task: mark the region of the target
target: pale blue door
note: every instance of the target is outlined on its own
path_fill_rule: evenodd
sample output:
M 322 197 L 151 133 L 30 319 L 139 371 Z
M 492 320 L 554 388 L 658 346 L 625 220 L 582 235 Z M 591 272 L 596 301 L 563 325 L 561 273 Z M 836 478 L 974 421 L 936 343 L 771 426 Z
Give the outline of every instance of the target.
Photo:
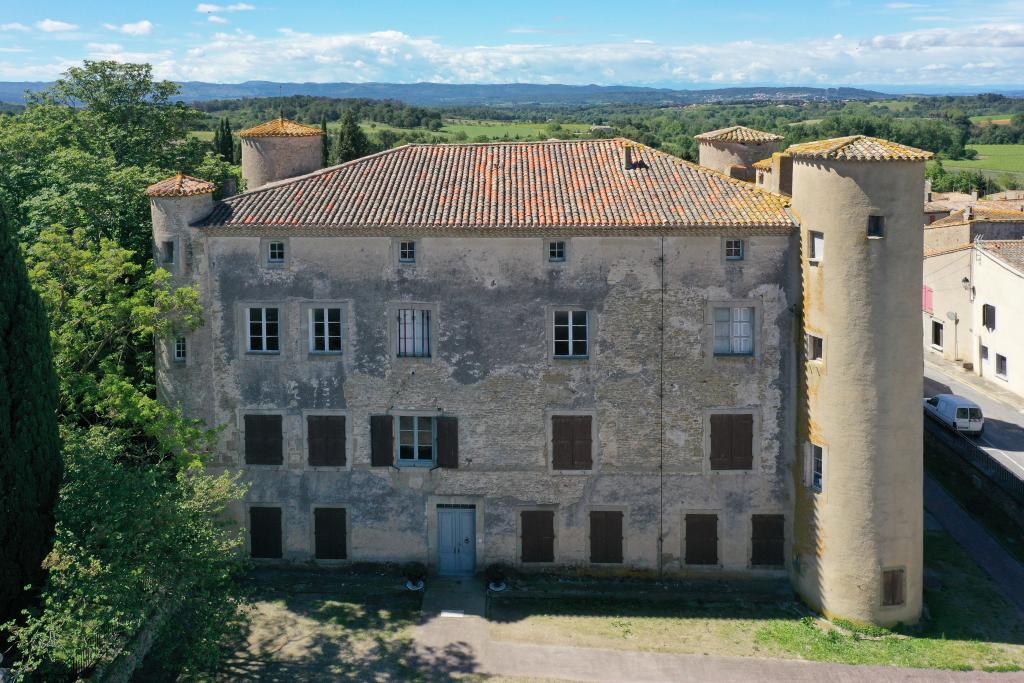
M 472 575 L 475 570 L 475 509 L 471 506 L 448 506 L 438 505 L 438 570 L 440 575 Z

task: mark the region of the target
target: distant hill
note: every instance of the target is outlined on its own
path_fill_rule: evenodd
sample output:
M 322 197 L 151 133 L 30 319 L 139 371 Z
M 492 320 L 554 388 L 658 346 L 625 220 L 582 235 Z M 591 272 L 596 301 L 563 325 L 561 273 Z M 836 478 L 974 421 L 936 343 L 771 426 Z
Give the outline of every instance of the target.
M 237 84 L 223 84 L 200 82 L 181 82 L 181 99 L 185 101 L 302 95 L 343 98 L 388 99 L 421 106 L 489 105 L 566 105 L 627 104 L 667 105 L 718 102 L 800 100 L 866 100 L 887 98 L 886 93 L 855 88 L 776 87 L 736 87 L 716 89 L 688 90 L 627 86 L 512 84 L 451 84 L 429 83 L 400 84 L 384 83 L 277 83 L 266 81 L 249 81 Z M 0 102 L 22 102 L 26 90 L 34 91 L 47 87 L 47 82 L 0 82 Z

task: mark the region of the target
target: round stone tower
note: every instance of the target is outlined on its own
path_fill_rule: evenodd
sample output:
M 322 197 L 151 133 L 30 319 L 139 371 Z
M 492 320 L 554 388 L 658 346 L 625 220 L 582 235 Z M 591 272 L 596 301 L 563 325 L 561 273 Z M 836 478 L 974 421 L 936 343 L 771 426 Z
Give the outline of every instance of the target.
M 269 183 L 309 173 L 322 168 L 322 156 L 323 134 L 320 129 L 298 123 L 282 117 L 240 132 L 242 174 L 248 191 Z
M 733 126 L 727 128 L 710 131 L 694 136 L 699 144 L 699 161 L 700 165 L 743 180 L 753 181 L 755 174 L 754 163 L 770 157 L 777 151 L 783 136 L 756 130 L 742 126 Z
M 922 282 L 920 198 L 924 187 L 924 167 L 930 153 L 878 139 L 856 136 L 795 145 L 787 149 L 792 158 L 792 206 L 801 226 L 804 343 L 798 428 L 799 454 L 795 490 L 793 581 L 806 600 L 828 616 L 881 625 L 916 622 L 921 614 L 923 525 L 922 420 L 922 352 L 919 317 Z
M 216 186 L 210 182 L 179 173 L 169 178 L 149 186 L 145 194 L 150 198 L 153 238 L 156 262 L 174 275 L 183 277 L 188 274 L 189 257 L 192 245 L 190 224 L 209 214 L 213 208 L 213 196 Z

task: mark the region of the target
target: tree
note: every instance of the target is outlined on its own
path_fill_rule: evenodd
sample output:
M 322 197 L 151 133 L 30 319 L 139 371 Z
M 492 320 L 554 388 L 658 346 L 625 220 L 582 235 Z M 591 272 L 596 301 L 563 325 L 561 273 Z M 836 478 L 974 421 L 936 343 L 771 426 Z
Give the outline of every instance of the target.
M 346 110 L 341 120 L 334 151 L 334 163 L 341 163 L 349 161 L 365 156 L 370 153 L 371 149 L 369 141 L 359 125 L 354 109 Z
M 326 117 L 321 117 L 322 145 L 322 166 L 326 167 L 330 164 L 331 152 L 331 142 L 328 130 Z
M 229 118 L 224 116 L 220 122 L 218 129 L 218 133 L 215 137 L 215 150 L 224 161 L 231 162 L 233 158 L 234 138 Z
M 3 522 L 0 526 L 0 624 L 12 618 L 31 602 L 32 595 L 24 590 L 27 585 L 38 589 L 44 576 L 42 564 L 53 542 L 55 505 L 62 472 L 61 448 L 57 418 L 57 383 L 51 354 L 47 316 L 39 296 L 32 290 L 21 254 L 5 215 L 0 213 L 0 371 L 0 518 Z

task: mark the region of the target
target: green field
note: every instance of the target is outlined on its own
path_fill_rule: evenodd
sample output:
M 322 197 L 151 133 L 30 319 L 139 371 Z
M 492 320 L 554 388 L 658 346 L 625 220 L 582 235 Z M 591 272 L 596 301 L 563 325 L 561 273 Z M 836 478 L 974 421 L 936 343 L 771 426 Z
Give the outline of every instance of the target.
M 897 99 L 895 100 L 886 100 L 872 101 L 867 104 L 873 107 L 878 106 L 885 107 L 894 112 L 899 112 L 906 111 L 914 107 L 916 103 L 914 99 Z
M 438 131 L 425 131 L 430 135 L 451 139 L 463 132 L 469 141 L 482 135 L 490 139 L 534 139 L 538 136 L 549 137 L 587 134 L 590 124 L 560 124 L 561 131 L 552 131 L 546 123 L 529 123 L 509 121 L 457 119 L 445 119 L 443 127 Z M 365 121 L 360 124 L 364 131 L 370 134 L 384 130 L 400 133 L 405 129 L 397 128 L 386 124 L 369 121 Z M 335 124 L 329 124 L 329 128 L 333 128 Z
M 953 160 L 943 161 L 944 167 L 950 171 L 966 170 L 979 171 L 989 176 L 1011 175 L 1024 177 L 1024 143 L 1014 145 L 967 145 L 969 149 L 977 150 L 978 154 L 977 158 L 972 160 Z
M 993 121 L 1008 120 L 1012 118 L 1013 114 L 1011 113 L 1002 113 L 1000 114 L 992 114 L 971 116 L 970 121 L 976 124 L 987 123 Z

